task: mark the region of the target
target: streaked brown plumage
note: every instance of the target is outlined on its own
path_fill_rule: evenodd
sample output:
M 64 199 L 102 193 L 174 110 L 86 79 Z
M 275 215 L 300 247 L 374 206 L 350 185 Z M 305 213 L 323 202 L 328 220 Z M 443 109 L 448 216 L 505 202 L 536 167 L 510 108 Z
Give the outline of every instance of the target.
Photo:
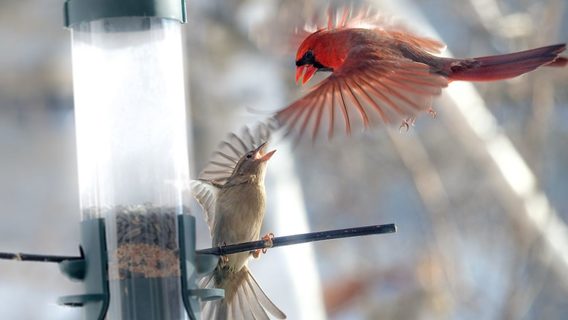
M 204 209 L 211 234 L 213 247 L 249 241 L 258 240 L 261 227 L 265 212 L 265 193 L 264 180 L 267 163 L 276 150 L 265 153 L 268 130 L 261 125 L 252 133 L 247 128 L 242 136 L 231 135 L 230 140 L 223 143 L 199 178 L 192 182 L 192 193 Z M 220 259 L 216 268 L 212 274 L 201 281 L 200 286 L 206 288 L 223 288 L 225 292 L 225 299 L 206 303 L 203 310 L 203 319 L 269 319 L 266 310 L 278 319 L 286 319 L 285 314 L 274 305 L 262 290 L 251 274 L 247 266 L 251 253 L 246 252 L 229 255 Z

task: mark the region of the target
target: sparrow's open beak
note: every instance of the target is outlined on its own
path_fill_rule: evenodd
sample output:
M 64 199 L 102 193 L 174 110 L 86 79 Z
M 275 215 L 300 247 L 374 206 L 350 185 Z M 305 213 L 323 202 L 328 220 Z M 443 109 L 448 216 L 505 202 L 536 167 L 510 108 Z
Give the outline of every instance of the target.
M 261 159 L 264 163 L 264 161 L 268 161 L 276 151 L 276 150 L 277 149 L 273 150 L 267 153 L 263 156 L 262 157 Z
M 264 162 L 264 161 L 268 161 L 276 151 L 277 150 L 273 150 L 267 153 L 264 152 L 264 150 L 267 144 L 267 142 L 263 142 L 255 151 L 255 159 L 259 159 Z
M 301 82 L 302 85 L 309 81 L 311 79 L 318 69 L 312 65 L 308 64 L 303 64 L 305 65 L 298 66 L 296 72 L 296 84 L 300 78 L 303 78 Z

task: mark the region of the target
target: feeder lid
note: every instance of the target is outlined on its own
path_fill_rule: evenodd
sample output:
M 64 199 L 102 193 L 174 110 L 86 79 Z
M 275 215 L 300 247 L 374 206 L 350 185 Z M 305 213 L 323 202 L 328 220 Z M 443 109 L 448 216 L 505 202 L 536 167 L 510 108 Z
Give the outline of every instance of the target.
M 177 20 L 182 23 L 186 22 L 186 0 L 66 0 L 64 6 L 64 23 L 67 28 L 77 23 L 90 21 L 107 18 L 122 17 L 152 17 L 167 18 Z

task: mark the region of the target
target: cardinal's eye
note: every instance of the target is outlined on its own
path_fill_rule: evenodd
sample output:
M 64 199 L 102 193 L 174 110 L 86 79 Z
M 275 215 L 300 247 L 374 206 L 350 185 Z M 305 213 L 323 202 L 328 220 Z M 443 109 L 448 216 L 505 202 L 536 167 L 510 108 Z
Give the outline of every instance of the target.
M 301 59 L 297 60 L 296 62 L 296 66 L 299 67 L 305 65 L 311 65 L 315 63 L 316 62 L 314 54 L 312 50 L 308 50 L 302 55 Z
M 304 55 L 304 59 L 306 60 L 310 60 L 314 58 L 314 55 L 312 50 L 308 50 Z

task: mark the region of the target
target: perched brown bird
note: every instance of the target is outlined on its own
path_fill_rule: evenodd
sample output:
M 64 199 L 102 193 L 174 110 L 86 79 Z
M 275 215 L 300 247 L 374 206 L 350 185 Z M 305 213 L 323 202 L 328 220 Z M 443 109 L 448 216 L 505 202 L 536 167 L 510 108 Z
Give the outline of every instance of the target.
M 268 161 L 276 150 L 266 152 L 268 129 L 261 125 L 253 133 L 247 127 L 242 136 L 231 135 L 229 141 L 223 142 L 204 171 L 200 175 L 199 179 L 192 182 L 192 193 L 204 209 L 211 234 L 213 247 L 249 241 L 258 240 L 265 212 L 265 194 L 264 179 Z M 257 256 L 259 251 L 233 254 L 220 258 L 217 266 L 213 273 L 201 281 L 200 286 L 204 288 L 223 288 L 225 292 L 225 299 L 205 303 L 203 311 L 203 319 L 269 319 L 266 310 L 278 319 L 285 319 L 286 315 L 267 297 L 254 278 L 246 265 L 251 255 Z
M 276 113 L 277 124 L 299 138 L 305 134 L 313 140 L 323 137 L 331 138 L 340 131 L 350 134 L 353 130 L 372 127 L 382 123 L 401 123 L 406 128 L 413 123 L 415 115 L 426 110 L 432 113 L 432 98 L 440 94 L 450 81 L 492 81 L 516 77 L 542 66 L 565 66 L 568 60 L 558 55 L 566 49 L 566 44 L 559 44 L 508 54 L 462 59 L 447 58 L 435 56 L 446 46 L 441 42 L 414 34 L 400 24 L 384 16 L 371 14 L 367 11 L 353 12 L 347 9 L 341 11 L 330 8 L 326 25 L 316 25 L 311 33 L 305 32 L 305 38 L 298 47 L 295 58 L 296 70 L 296 80 L 305 83 L 319 70 L 332 73 L 314 87 L 304 96 Z

